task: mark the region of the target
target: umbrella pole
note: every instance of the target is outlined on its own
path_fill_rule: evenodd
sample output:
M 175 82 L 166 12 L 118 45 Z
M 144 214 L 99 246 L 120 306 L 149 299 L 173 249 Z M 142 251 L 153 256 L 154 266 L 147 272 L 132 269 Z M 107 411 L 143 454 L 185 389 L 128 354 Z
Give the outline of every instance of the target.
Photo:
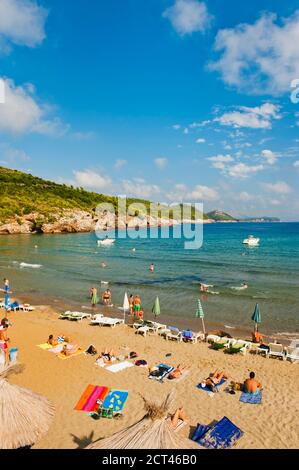
M 203 331 L 204 335 L 206 335 L 205 327 L 204 320 L 202 317 L 202 321 Z

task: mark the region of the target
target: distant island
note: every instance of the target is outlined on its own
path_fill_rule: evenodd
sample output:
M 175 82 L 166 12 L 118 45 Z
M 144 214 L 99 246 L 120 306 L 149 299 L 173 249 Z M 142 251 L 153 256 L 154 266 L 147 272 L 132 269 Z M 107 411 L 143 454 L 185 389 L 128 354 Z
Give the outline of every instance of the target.
M 105 230 L 112 228 L 140 228 L 175 225 L 182 222 L 175 217 L 176 207 L 170 207 L 156 203 L 157 215 L 152 217 L 149 213 L 151 202 L 147 200 L 128 198 L 126 202 L 127 208 L 131 207 L 127 214 L 121 217 L 117 212 L 117 197 L 100 194 L 69 185 L 56 183 L 16 170 L 0 167 L 0 235 L 11 234 L 49 233 L 68 233 L 91 232 L 96 229 Z M 190 219 L 184 220 L 183 223 L 194 222 L 201 223 L 234 222 L 279 222 L 279 219 L 270 217 L 238 219 L 220 210 L 215 210 L 206 214 L 200 213 L 192 208 Z M 100 203 L 111 204 L 114 211 L 106 211 L 99 214 L 96 209 Z M 146 211 L 141 212 L 139 204 L 144 204 Z

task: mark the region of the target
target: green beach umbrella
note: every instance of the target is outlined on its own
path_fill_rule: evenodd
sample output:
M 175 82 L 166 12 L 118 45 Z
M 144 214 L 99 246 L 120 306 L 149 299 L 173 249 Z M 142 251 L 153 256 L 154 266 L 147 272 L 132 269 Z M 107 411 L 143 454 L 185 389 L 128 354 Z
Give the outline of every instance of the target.
M 201 318 L 202 320 L 203 330 L 204 334 L 206 334 L 204 320 L 204 313 L 200 299 L 198 299 L 198 304 L 195 316 L 197 318 Z
M 157 297 L 153 306 L 152 311 L 152 312 L 156 317 L 160 315 L 161 313 L 160 306 L 159 297 Z
M 260 311 L 259 304 L 256 304 L 254 312 L 251 318 L 255 323 L 255 328 L 257 331 L 257 327 L 260 322 L 261 324 L 261 315 Z

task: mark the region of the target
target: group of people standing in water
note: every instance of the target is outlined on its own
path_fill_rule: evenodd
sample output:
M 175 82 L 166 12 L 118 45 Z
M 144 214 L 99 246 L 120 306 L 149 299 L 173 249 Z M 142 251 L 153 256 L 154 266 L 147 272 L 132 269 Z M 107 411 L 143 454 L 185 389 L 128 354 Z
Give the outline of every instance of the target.
M 91 300 L 91 304 L 93 308 L 94 307 L 99 303 L 98 291 L 97 288 L 93 287 L 92 287 L 89 292 Z M 106 289 L 103 294 L 102 297 L 102 303 L 107 306 L 111 306 L 112 304 L 112 295 L 110 289 Z

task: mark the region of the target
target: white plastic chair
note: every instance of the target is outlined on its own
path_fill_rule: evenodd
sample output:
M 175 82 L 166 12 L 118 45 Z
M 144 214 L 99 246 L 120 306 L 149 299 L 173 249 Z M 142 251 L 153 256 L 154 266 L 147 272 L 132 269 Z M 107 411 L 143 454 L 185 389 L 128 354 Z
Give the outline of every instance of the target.
M 286 353 L 284 359 L 287 360 L 289 359 L 291 362 L 295 362 L 299 361 L 299 348 L 294 348 L 290 346 L 289 345 L 286 349 Z
M 284 353 L 284 349 L 282 344 L 276 343 L 269 343 L 269 349 L 267 357 L 269 358 L 271 356 L 277 357 L 281 357 L 283 360 L 285 355 Z

